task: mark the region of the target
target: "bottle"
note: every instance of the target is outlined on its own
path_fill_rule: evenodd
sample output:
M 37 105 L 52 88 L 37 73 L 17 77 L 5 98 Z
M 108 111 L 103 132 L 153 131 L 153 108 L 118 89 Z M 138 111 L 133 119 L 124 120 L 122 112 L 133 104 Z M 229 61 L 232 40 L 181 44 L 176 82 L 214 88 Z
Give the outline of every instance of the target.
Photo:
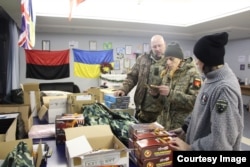
M 248 85 L 248 78 L 245 78 L 245 85 Z

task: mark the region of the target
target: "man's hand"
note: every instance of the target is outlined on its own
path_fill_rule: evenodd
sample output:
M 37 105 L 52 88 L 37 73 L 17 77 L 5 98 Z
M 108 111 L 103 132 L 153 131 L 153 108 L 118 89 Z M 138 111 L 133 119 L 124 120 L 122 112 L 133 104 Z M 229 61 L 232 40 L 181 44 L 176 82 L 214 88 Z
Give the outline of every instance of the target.
M 125 92 L 122 90 L 118 90 L 114 92 L 114 95 L 117 96 L 125 96 Z
M 161 86 L 153 85 L 149 85 L 153 88 L 158 89 L 158 90 L 160 94 L 161 95 L 168 96 L 170 91 L 170 90 L 169 86 L 165 85 L 159 85 Z
M 171 130 L 168 132 L 173 133 L 178 137 L 183 140 L 184 140 L 185 136 L 185 133 L 182 128 L 176 128 L 178 129 Z
M 179 138 L 177 137 L 173 138 L 173 139 L 169 141 L 169 146 L 170 146 L 172 150 L 177 151 L 187 151 L 191 150 L 191 146 L 189 145 L 185 142 Z

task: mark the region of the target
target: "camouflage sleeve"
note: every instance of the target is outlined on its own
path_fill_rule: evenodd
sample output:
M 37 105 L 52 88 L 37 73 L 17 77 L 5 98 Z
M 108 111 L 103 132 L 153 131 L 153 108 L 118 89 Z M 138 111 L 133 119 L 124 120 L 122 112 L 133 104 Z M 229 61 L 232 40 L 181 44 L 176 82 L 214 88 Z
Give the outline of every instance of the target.
M 137 83 L 138 82 L 138 78 L 140 66 L 140 58 L 138 58 L 136 62 L 133 66 L 131 70 L 127 73 L 127 77 L 126 78 L 123 82 L 123 84 L 121 90 L 123 90 L 124 91 L 126 95 L 132 90 Z
M 192 110 L 201 85 L 202 80 L 199 74 L 196 75 L 190 75 L 189 77 L 189 81 L 187 81 L 187 86 L 186 90 L 175 89 L 171 89 L 169 96 L 168 95 L 167 99 L 171 104 L 171 110 L 173 110 L 180 111 L 178 110 L 188 111 Z M 176 86 L 175 87 L 176 89 Z

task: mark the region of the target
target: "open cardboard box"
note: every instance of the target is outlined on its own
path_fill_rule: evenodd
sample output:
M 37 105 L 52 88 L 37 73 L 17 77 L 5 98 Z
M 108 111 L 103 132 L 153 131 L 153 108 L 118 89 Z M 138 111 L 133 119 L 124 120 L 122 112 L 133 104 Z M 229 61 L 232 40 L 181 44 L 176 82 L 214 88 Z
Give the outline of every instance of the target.
M 45 119 L 48 123 L 55 123 L 56 114 L 57 115 L 61 115 L 67 112 L 67 96 L 44 96 L 43 99 L 43 103 L 44 103 L 38 113 L 38 118 L 41 120 Z
M 10 113 L 6 114 L 0 114 L 0 142 L 2 142 L 16 140 L 16 134 L 17 122 L 17 118 L 19 114 L 20 113 Z M 1 146 L 0 148 L 3 149 Z
M 113 134 L 111 130 L 109 125 L 96 125 L 92 126 L 89 126 L 70 128 L 65 129 L 66 141 L 65 149 L 69 167 L 93 167 L 109 165 L 120 165 L 129 166 L 129 157 L 128 150 L 124 144 L 118 139 Z M 113 150 L 95 153 L 86 152 L 86 145 L 87 147 L 89 143 L 91 147 L 94 150 L 107 149 L 111 149 Z M 72 140 L 78 140 L 81 136 L 85 136 L 87 141 L 89 142 L 84 144 L 84 140 L 83 139 L 80 145 L 78 142 L 69 142 Z M 75 152 L 77 149 L 77 153 Z
M 10 104 L 12 105 L 7 104 L 5 105 L 0 105 L 0 113 L 15 113 L 19 112 L 21 115 L 23 122 L 24 120 L 25 128 L 26 132 L 28 133 L 30 129 L 33 124 L 33 117 L 30 110 L 30 106 L 26 104 L 27 105 L 23 104 Z
M 5 142 L 0 142 L 0 160 L 4 160 L 11 151 L 13 151 L 13 149 L 17 146 L 19 142 L 23 141 L 23 142 L 27 143 L 28 147 L 29 152 L 30 150 L 31 156 L 32 156 L 36 154 L 33 154 L 33 144 L 32 139 L 23 139 L 21 140 L 16 140 Z M 42 146 L 40 142 L 37 150 L 36 150 L 37 152 L 36 157 L 33 157 L 35 163 L 35 167 L 40 167 L 43 157 L 43 155 Z
M 39 83 L 23 83 L 25 84 L 21 84 L 22 90 L 23 88 L 24 96 L 24 104 L 26 104 L 30 105 L 32 114 L 34 115 L 32 116 L 37 116 L 37 113 L 40 109 L 41 108 L 40 95 Z
M 74 94 L 69 94 L 67 100 L 67 107 L 68 105 L 67 113 L 82 113 L 82 109 L 81 111 L 83 105 L 95 104 L 95 100 L 94 96 L 90 93 L 72 93 Z

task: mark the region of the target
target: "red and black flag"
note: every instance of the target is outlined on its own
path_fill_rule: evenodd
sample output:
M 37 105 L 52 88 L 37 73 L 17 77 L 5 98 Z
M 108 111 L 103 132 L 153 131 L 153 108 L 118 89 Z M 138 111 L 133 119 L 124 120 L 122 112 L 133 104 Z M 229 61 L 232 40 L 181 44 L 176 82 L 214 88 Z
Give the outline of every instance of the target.
M 45 79 L 47 80 L 58 79 L 69 77 L 70 70 L 69 69 L 69 54 L 70 50 L 68 49 L 69 50 L 56 51 L 52 51 L 32 50 L 25 50 L 26 60 L 26 78 Z

